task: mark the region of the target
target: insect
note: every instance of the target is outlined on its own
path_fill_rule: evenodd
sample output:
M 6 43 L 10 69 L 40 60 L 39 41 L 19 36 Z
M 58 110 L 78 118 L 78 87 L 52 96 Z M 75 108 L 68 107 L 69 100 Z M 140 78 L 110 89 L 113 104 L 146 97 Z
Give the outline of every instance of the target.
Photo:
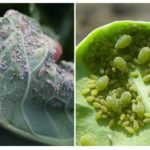
M 132 37 L 129 35 L 124 35 L 122 36 L 118 39 L 116 43 L 115 48 L 118 49 L 127 48 L 125 47 L 129 46 L 132 41 Z
M 116 68 L 122 72 L 127 72 L 128 69 L 126 61 L 121 57 L 115 57 L 113 63 L 114 67 Z
M 149 47 L 143 47 L 140 51 L 138 57 L 139 62 L 142 64 L 143 64 L 148 61 L 148 60 L 150 57 L 150 51 Z

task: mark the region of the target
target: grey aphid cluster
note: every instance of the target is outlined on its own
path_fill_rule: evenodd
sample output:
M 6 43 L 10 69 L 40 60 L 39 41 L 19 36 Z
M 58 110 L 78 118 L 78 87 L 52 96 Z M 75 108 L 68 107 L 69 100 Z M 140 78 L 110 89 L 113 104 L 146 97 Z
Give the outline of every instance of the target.
M 122 52 L 132 44 L 132 37 L 129 35 L 122 35 L 117 41 L 114 47 L 114 53 L 108 63 L 110 65 L 104 68 L 101 66 L 99 74 L 95 75 L 91 74 L 88 78 L 86 87 L 83 88 L 82 93 L 86 100 L 96 111 L 96 120 L 99 121 L 103 120 L 107 120 L 110 128 L 118 126 L 124 129 L 128 133 L 132 135 L 140 130 L 145 124 L 150 123 L 150 113 L 146 112 L 145 106 L 142 100 L 142 98 L 139 94 L 131 78 L 138 78 L 139 74 L 140 73 L 136 70 L 138 65 L 138 67 L 144 66 L 143 65 L 147 67 L 149 65 L 150 51 L 149 47 L 143 47 L 138 50 L 138 55 L 132 56 L 130 53 L 122 55 Z M 144 84 L 149 84 L 150 80 L 150 76 L 149 72 L 146 68 L 141 74 Z M 150 93 L 146 94 L 150 95 Z

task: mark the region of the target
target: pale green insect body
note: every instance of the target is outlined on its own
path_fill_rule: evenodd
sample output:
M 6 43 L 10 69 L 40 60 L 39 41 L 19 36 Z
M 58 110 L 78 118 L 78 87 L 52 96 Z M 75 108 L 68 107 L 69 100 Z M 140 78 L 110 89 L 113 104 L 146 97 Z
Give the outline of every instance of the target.
M 122 72 L 127 72 L 128 71 L 127 62 L 121 57 L 115 57 L 113 63 L 114 67 L 121 71 Z
M 83 146 L 95 146 L 96 144 L 96 139 L 95 135 L 91 134 L 89 134 L 81 136 L 80 141 L 80 145 Z
M 109 79 L 107 75 L 100 77 L 96 82 L 96 86 L 99 91 L 102 91 L 106 89 L 109 83 Z
M 150 82 L 150 74 L 148 74 L 144 76 L 143 79 L 144 83 L 146 84 Z
M 120 103 L 123 108 L 127 106 L 129 105 L 127 104 L 130 104 L 131 99 L 131 95 L 129 91 L 125 91 L 127 92 L 122 93 L 120 99 Z
M 146 63 L 150 57 L 150 51 L 149 47 L 143 47 L 140 51 L 138 57 L 139 62 L 142 64 Z
M 129 35 L 124 35 L 120 37 L 117 41 L 115 47 L 116 49 L 120 49 L 125 48 L 130 45 L 132 41 L 132 37 Z

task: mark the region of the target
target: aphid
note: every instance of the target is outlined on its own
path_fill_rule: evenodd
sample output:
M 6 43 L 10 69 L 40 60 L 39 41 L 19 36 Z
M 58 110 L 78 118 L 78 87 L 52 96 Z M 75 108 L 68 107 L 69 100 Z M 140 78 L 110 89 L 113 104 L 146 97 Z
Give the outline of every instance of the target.
M 130 122 L 129 121 L 125 121 L 122 123 L 122 127 L 124 127 L 129 126 Z
M 95 108 L 101 108 L 101 104 L 97 102 L 94 102 L 93 105 Z
M 122 121 L 120 119 L 117 123 L 118 126 L 121 126 L 122 125 Z
M 88 82 L 88 84 L 95 84 L 96 82 L 96 80 L 89 79 Z
M 97 76 L 92 74 L 92 75 L 89 76 L 90 79 L 97 80 L 99 78 Z
M 104 119 L 108 118 L 108 115 L 104 114 L 103 113 L 101 118 Z
M 147 118 L 142 121 L 145 123 L 150 123 L 150 118 Z
M 85 95 L 89 94 L 90 90 L 89 88 L 85 88 L 82 90 L 82 94 Z
M 99 91 L 102 91 L 107 88 L 107 87 L 109 83 L 109 79 L 107 75 L 100 77 L 96 82 L 96 86 Z
M 143 77 L 144 84 L 145 83 L 146 84 L 150 82 L 150 74 L 146 75 Z
M 102 113 L 102 111 L 100 110 L 96 112 L 96 120 L 97 120 L 101 119 Z
M 109 127 L 112 128 L 114 126 L 115 122 L 114 118 L 113 120 L 112 118 L 109 122 Z
M 116 50 L 117 49 L 121 49 L 126 47 L 129 46 L 132 41 L 132 37 L 129 35 L 124 35 L 120 37 L 117 41 L 115 45 Z
M 145 113 L 144 109 L 144 105 L 140 102 L 139 101 L 136 107 L 136 113 L 139 118 L 142 118 L 144 115 L 144 111 Z
M 133 122 L 135 118 L 133 115 L 130 117 L 130 121 Z
M 121 113 L 120 119 L 122 122 L 125 118 L 127 116 L 123 113 L 122 115 Z
M 125 127 L 126 131 L 131 134 L 134 134 L 134 129 L 131 127 Z
M 101 110 L 104 112 L 107 112 L 107 108 L 105 106 L 101 106 Z
M 139 59 L 140 64 L 145 64 L 143 63 L 147 62 L 150 57 L 150 51 L 149 47 L 143 47 L 140 51 L 138 57 L 138 61 Z
M 133 128 L 135 131 L 139 130 L 140 127 L 139 126 L 138 121 L 134 120 L 133 123 Z
M 80 141 L 80 145 L 83 146 L 95 146 L 96 144 L 96 139 L 95 135 L 91 134 L 89 134 L 81 136 Z
M 122 72 L 127 72 L 128 70 L 127 64 L 125 60 L 121 57 L 115 57 L 114 61 L 113 62 L 114 67 L 121 71 Z
M 106 98 L 108 109 L 112 110 L 113 112 L 120 113 L 120 107 L 117 99 L 112 97 L 113 96 L 107 96 Z
M 136 71 L 132 72 L 131 72 L 130 76 L 131 74 L 131 77 L 136 78 L 138 77 L 138 72 Z
M 150 118 L 150 113 L 144 113 L 144 117 L 149 118 Z
M 135 112 L 136 112 L 137 105 L 134 103 L 132 105 L 132 111 Z
M 89 96 L 85 99 L 88 100 L 86 101 L 90 103 L 94 101 L 94 97 L 93 96 Z
M 103 99 L 100 100 L 101 105 L 106 106 L 107 106 L 107 102 Z
M 127 106 L 129 105 L 127 104 L 129 104 L 131 100 L 131 96 L 130 92 L 126 91 L 127 92 L 122 93 L 120 99 L 120 103 L 123 108 Z
M 93 96 L 97 96 L 98 95 L 98 91 L 95 89 L 91 91 L 91 95 Z
M 96 84 L 88 84 L 88 86 L 91 90 L 92 89 L 96 87 Z

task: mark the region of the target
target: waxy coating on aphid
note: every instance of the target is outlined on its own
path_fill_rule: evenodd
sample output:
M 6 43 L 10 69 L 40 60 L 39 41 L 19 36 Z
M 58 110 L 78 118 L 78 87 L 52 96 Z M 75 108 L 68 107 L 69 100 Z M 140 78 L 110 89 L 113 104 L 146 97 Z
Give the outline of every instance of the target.
M 147 62 L 150 57 L 150 51 L 149 47 L 143 47 L 140 51 L 138 57 L 138 61 L 139 59 L 140 64 L 143 64 Z
M 128 71 L 127 62 L 121 57 L 115 57 L 114 61 L 113 62 L 114 67 L 116 68 L 122 72 L 127 72 Z
M 122 36 L 118 39 L 116 43 L 115 48 L 118 49 L 127 48 L 125 47 L 129 46 L 132 41 L 132 37 L 129 35 L 124 35 Z

